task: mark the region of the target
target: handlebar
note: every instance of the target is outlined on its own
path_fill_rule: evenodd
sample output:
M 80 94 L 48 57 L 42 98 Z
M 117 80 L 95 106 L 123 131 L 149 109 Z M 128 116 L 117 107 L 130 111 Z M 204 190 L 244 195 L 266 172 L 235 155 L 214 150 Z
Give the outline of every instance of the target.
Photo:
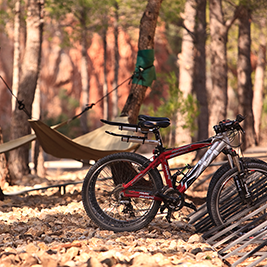
M 220 121 L 218 125 L 216 125 L 213 127 L 215 132 L 217 134 L 229 131 L 234 130 L 240 131 L 244 133 L 244 132 L 240 124 L 245 118 L 245 117 L 240 114 L 238 114 L 235 120 L 226 120 Z

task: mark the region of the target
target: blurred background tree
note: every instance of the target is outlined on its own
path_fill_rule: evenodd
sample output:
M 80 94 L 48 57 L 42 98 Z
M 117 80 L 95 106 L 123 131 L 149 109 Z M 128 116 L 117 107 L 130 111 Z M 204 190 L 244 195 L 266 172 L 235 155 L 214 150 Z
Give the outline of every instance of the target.
M 23 100 L 31 116 L 33 97 L 36 89 L 40 59 L 41 63 L 39 79 L 41 118 L 50 124 L 69 118 L 77 114 L 88 104 L 94 103 L 132 75 L 138 50 L 152 48 L 155 52 L 155 66 L 158 79 L 148 88 L 140 90 L 142 97 L 133 103 L 134 111 L 131 121 L 135 121 L 141 106 L 141 111 L 152 115 L 169 116 L 172 121 L 172 127 L 164 133 L 166 142 L 171 146 L 205 138 L 212 134 L 212 126 L 222 119 L 233 118 L 240 112 L 247 116 L 244 126 L 247 133 L 243 143 L 243 149 L 259 144 L 266 144 L 266 68 L 266 42 L 264 36 L 266 29 L 266 0 L 212 0 L 208 2 L 201 0 L 134 1 L 130 0 L 86 0 L 46 1 L 44 17 L 39 16 L 40 24 L 44 23 L 44 31 L 41 57 L 36 54 L 36 65 L 29 88 L 22 87 L 27 70 L 25 63 L 28 48 L 26 40 L 30 38 L 30 9 L 23 2 L 12 0 L 2 0 L 1 5 L 0 28 L 1 44 L 0 73 L 14 89 L 20 100 Z M 132 87 L 127 84 L 123 84 L 80 119 L 62 130 L 66 135 L 73 137 L 101 126 L 99 118 L 113 118 L 118 115 L 131 113 L 127 100 Z M 0 121 L 5 141 L 29 133 L 26 114 L 16 109 L 13 114 L 12 127 L 9 121 L 12 114 L 11 96 L 3 84 L 0 84 Z M 138 43 L 140 22 L 149 3 L 157 5 L 159 16 L 153 23 L 153 40 L 142 46 Z M 13 154 L 19 155 L 13 165 L 17 170 L 16 179 L 30 171 L 27 165 L 29 145 Z M 23 131 L 13 130 L 21 123 Z M 12 151 L 8 156 L 12 167 Z M 32 0 L 28 3 L 33 5 L 37 2 Z M 19 35 L 17 29 L 18 22 L 20 28 Z

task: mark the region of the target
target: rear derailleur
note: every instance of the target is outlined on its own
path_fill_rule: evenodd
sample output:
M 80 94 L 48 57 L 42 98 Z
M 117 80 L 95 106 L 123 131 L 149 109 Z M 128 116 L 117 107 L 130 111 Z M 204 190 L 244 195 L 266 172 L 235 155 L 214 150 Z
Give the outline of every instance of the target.
M 184 197 L 184 195 L 177 190 L 175 189 L 169 188 L 162 194 L 159 195 L 163 198 L 163 203 L 160 209 L 160 212 L 163 213 L 165 209 L 169 209 L 168 210 L 166 217 L 167 221 L 170 223 L 171 223 L 171 219 L 172 213 L 181 209 L 182 209 L 183 206 L 185 206 L 194 210 L 195 211 L 197 210 L 194 204 L 192 203 L 185 202 Z

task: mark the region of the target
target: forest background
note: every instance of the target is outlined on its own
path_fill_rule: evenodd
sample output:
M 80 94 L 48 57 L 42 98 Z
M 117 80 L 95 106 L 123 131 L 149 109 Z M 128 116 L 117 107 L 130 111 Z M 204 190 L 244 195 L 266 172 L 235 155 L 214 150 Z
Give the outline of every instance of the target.
M 50 126 L 68 119 L 78 114 L 88 105 L 95 103 L 108 93 L 111 93 L 79 119 L 72 122 L 60 130 L 69 137 L 75 137 L 99 127 L 101 118 L 112 119 L 122 113 L 131 88 L 127 79 L 131 76 L 134 70 L 138 50 L 139 24 L 146 6 L 150 1 L 115 0 L 45 1 L 29 0 L 25 2 L 2 0 L 0 33 L 1 37 L 0 64 L 0 74 L 12 88 L 13 94 L 23 101 L 32 118 L 40 119 Z M 244 127 L 246 134 L 243 138 L 243 149 L 265 143 L 267 106 L 266 89 L 266 2 L 250 0 L 227 1 L 215 0 L 166 0 L 157 2 L 161 4 L 154 41 L 155 61 L 157 79 L 145 93 L 141 108 L 137 108 L 137 112 L 155 116 L 166 116 L 171 118 L 172 126 L 164 133 L 164 140 L 168 147 L 206 138 L 213 133 L 212 126 L 227 118 L 233 119 L 239 112 L 246 117 Z M 18 137 L 29 132 L 27 117 L 21 117 L 22 111 L 17 109 L 16 100 L 7 89 L 4 83 L 0 83 L 0 123 L 5 141 Z M 11 171 L 17 179 L 27 171 L 29 146 L 11 152 L 7 155 Z M 117 90 L 111 91 L 126 80 Z

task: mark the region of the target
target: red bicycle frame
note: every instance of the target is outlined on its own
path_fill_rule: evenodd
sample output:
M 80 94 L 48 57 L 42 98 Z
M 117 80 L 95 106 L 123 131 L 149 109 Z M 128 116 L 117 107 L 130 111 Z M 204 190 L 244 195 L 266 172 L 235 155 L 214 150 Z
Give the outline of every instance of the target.
M 154 154 L 153 161 L 143 170 L 130 181 L 126 184 L 123 184 L 123 188 L 122 193 L 124 197 L 128 197 L 143 198 L 157 200 L 162 201 L 162 198 L 154 195 L 151 195 L 147 192 L 143 192 L 131 190 L 127 189 L 138 181 L 146 174 L 152 169 L 157 168 L 161 164 L 165 180 L 168 187 L 173 189 L 171 174 L 168 162 L 168 160 L 181 155 L 201 149 L 208 147 L 212 145 L 212 138 L 208 138 L 210 139 L 205 140 L 195 143 L 193 143 L 176 148 L 166 150 L 158 155 Z M 186 181 L 187 180 L 192 177 L 184 177 L 176 189 L 183 193 L 187 190 Z M 195 181 L 200 174 L 191 182 Z

